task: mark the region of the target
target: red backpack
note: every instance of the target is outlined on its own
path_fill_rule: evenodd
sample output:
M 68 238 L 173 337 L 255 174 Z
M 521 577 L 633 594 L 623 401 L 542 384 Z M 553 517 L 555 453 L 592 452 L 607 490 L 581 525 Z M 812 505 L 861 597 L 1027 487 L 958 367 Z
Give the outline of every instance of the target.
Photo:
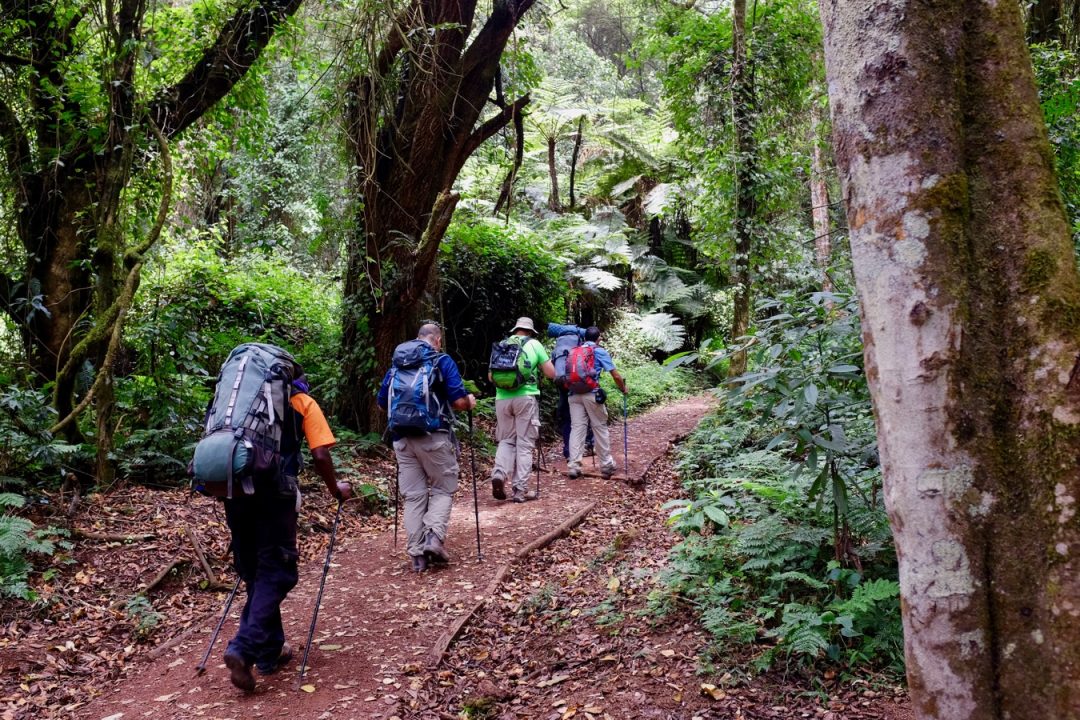
M 599 387 L 599 381 L 600 370 L 596 367 L 594 345 L 584 344 L 572 349 L 567 360 L 567 389 L 573 394 L 582 394 L 594 391 Z

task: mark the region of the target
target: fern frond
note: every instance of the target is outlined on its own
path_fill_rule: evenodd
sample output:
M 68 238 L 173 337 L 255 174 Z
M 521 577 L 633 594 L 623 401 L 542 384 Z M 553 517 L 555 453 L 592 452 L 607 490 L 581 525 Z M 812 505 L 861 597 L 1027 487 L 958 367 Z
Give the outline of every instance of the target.
M 20 508 L 25 506 L 25 498 L 21 495 L 15 493 L 5 492 L 0 492 L 0 507 L 13 508 Z

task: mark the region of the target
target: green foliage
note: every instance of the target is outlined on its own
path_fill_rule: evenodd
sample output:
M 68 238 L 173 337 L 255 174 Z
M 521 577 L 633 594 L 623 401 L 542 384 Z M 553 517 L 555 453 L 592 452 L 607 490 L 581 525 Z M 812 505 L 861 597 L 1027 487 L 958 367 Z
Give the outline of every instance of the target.
M 82 444 L 71 444 L 49 433 L 48 429 L 56 420 L 56 414 L 51 405 L 49 396 L 43 391 L 12 384 L 6 387 L 0 385 L 0 476 L 17 477 L 20 482 L 38 485 L 54 483 L 73 467 L 92 457 L 92 447 Z
M 863 666 L 899 671 L 903 666 L 896 563 L 883 504 L 869 396 L 860 366 L 857 311 L 851 298 L 834 294 L 830 308 L 819 295 L 806 299 L 788 297 L 762 304 L 772 314 L 760 324 L 751 372 L 734 380 L 723 409 L 700 425 L 681 450 L 678 464 L 690 497 L 669 502 L 672 526 L 687 538 L 674 550 L 665 580 L 671 593 L 694 604 L 719 646 L 750 645 L 756 649 L 753 665 L 760 670 L 781 662 L 803 665 L 818 661 L 835 663 L 852 672 Z
M 812 6 L 789 0 L 771 0 L 748 7 L 746 71 L 750 77 L 752 98 L 743 100 L 751 129 L 750 158 L 734 147 L 732 66 L 732 20 L 729 9 L 709 13 L 674 5 L 666 9 L 643 41 L 643 53 L 658 62 L 664 100 L 679 136 L 678 172 L 667 180 L 683 186 L 694 246 L 708 259 L 714 282 L 730 274 L 735 257 L 736 175 L 748 163 L 754 209 L 747 221 L 752 239 L 750 263 L 755 284 L 771 292 L 807 281 L 813 275 L 804 244 L 811 240 L 806 185 L 810 170 L 810 106 L 822 83 L 820 23 Z
M 35 556 L 51 556 L 57 548 L 58 538 L 67 533 L 54 527 L 38 528 L 31 520 L 12 514 L 25 505 L 25 497 L 11 492 L 0 492 L 0 560 L 0 595 L 30 601 L 36 600 L 37 595 L 28 585 L 29 574 L 33 569 L 31 560 Z
M 135 636 L 140 640 L 146 640 L 152 635 L 154 630 L 163 618 L 162 614 L 156 611 L 151 603 L 144 594 L 136 594 L 129 599 L 125 606 L 125 613 L 129 619 L 133 621 Z
M 544 247 L 545 239 L 521 226 L 511 225 L 459 212 L 440 248 L 439 267 L 441 305 L 446 329 L 445 348 L 455 359 L 467 377 L 486 381 L 486 367 L 492 343 L 507 336 L 517 317 L 529 314 L 541 329 L 547 319 L 564 316 L 562 266 Z
M 602 333 L 601 343 L 611 354 L 617 368 L 627 382 L 629 393 L 627 398 L 629 413 L 634 414 L 656 404 L 688 395 L 701 388 L 700 379 L 687 368 L 668 369 L 658 363 L 652 355 L 659 349 L 657 340 L 662 342 L 663 338 L 651 335 L 642 328 L 641 317 L 631 313 L 622 313 L 614 323 Z M 616 407 L 615 403 L 622 403 L 621 396 L 608 373 L 601 376 L 601 385 L 609 395 L 609 411 L 613 416 L 621 414 L 621 407 Z
M 1031 53 L 1040 100 L 1055 156 L 1057 173 L 1064 203 L 1069 217 L 1075 245 L 1080 251 L 1080 117 L 1077 112 L 1080 102 L 1080 60 L 1074 51 L 1065 49 L 1055 41 L 1031 46 Z
M 279 257 L 258 256 L 228 261 L 203 242 L 178 250 L 144 280 L 125 336 L 134 356 L 132 372 L 116 378 L 116 392 L 121 421 L 116 457 L 125 475 L 161 482 L 181 476 L 190 458 L 190 445 L 197 439 L 219 366 L 231 349 L 242 342 L 257 341 L 278 344 L 293 352 L 313 383 L 321 400 L 326 400 L 338 372 L 334 359 L 337 350 L 339 297 L 335 286 L 317 273 L 297 269 Z

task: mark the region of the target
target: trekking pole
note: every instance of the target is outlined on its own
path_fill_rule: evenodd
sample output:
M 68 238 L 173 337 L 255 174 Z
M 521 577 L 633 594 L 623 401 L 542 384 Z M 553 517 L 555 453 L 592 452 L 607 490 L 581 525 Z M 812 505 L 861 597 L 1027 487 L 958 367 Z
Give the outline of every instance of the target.
M 399 486 L 400 468 L 396 467 L 394 486 L 394 503 L 395 507 L 394 522 L 394 547 L 397 548 L 398 542 L 398 525 L 399 503 Z
M 319 610 L 326 580 L 330 566 L 330 562 L 336 538 L 343 501 L 339 499 L 338 503 L 322 576 L 307 640 L 299 672 L 298 684 L 302 683 L 306 669 L 307 661 L 315 630 Z
M 473 420 L 473 413 L 471 409 L 468 412 L 468 418 L 470 441 L 470 456 L 472 472 L 472 480 L 474 500 L 474 514 L 476 522 L 476 531 L 477 555 L 478 561 L 482 561 L 480 530 L 478 509 L 477 476 L 475 454 L 475 440 Z
M 200 675 L 205 671 L 208 660 L 219 634 L 228 615 L 233 601 L 238 591 L 241 580 L 242 579 L 238 576 L 233 588 L 227 598 L 222 615 L 217 624 L 205 653 L 200 662 L 196 667 L 196 675 Z
M 628 461 L 628 428 L 627 424 L 628 412 L 628 396 L 626 392 L 623 392 L 624 446 L 624 466 L 628 483 L 630 479 L 630 471 Z
M 540 478 L 542 459 L 542 438 L 541 427 L 538 423 L 538 432 L 536 446 L 538 456 L 536 466 L 536 499 L 540 499 L 541 494 L 540 485 Z M 537 401 L 538 419 L 540 416 L 541 403 L 540 400 L 540 395 L 537 395 Z

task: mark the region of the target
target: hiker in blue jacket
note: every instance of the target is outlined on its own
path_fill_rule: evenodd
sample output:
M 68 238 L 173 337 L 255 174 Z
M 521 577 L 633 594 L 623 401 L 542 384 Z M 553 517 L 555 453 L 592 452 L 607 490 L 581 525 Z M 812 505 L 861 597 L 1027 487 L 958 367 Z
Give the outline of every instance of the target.
M 556 411 L 556 421 L 563 440 L 563 457 L 568 459 L 570 455 L 569 451 L 570 445 L 571 421 L 568 397 L 565 381 L 567 357 L 571 348 L 584 341 L 586 329 L 573 324 L 562 324 L 549 322 L 547 326 L 547 333 L 548 337 L 556 338 L 556 347 L 552 354 L 552 359 L 556 372 L 556 378 L 555 383 L 558 390 L 558 399 Z M 594 437 L 591 424 L 587 431 L 584 456 L 588 456 L 593 454 Z M 567 347 L 563 347 L 563 343 L 560 339 L 568 336 L 572 337 L 576 343 Z
M 389 413 L 391 437 L 398 466 L 398 487 L 404 502 L 404 522 L 407 538 L 407 552 L 415 572 L 423 572 L 430 563 L 447 563 L 450 557 L 444 547 L 452 506 L 452 497 L 458 486 L 458 446 L 452 434 L 452 410 L 467 411 L 475 407 L 477 399 L 465 389 L 458 367 L 450 356 L 442 352 L 442 330 L 436 323 L 425 323 L 420 328 L 416 339 L 398 345 L 394 352 L 393 366 L 384 376 L 377 398 L 377 404 Z M 400 400 L 393 397 L 394 375 L 412 368 L 415 374 L 418 365 L 431 364 L 434 375 L 428 393 L 437 417 L 435 430 L 405 428 L 406 422 L 397 420 L 400 416 L 397 406 Z

